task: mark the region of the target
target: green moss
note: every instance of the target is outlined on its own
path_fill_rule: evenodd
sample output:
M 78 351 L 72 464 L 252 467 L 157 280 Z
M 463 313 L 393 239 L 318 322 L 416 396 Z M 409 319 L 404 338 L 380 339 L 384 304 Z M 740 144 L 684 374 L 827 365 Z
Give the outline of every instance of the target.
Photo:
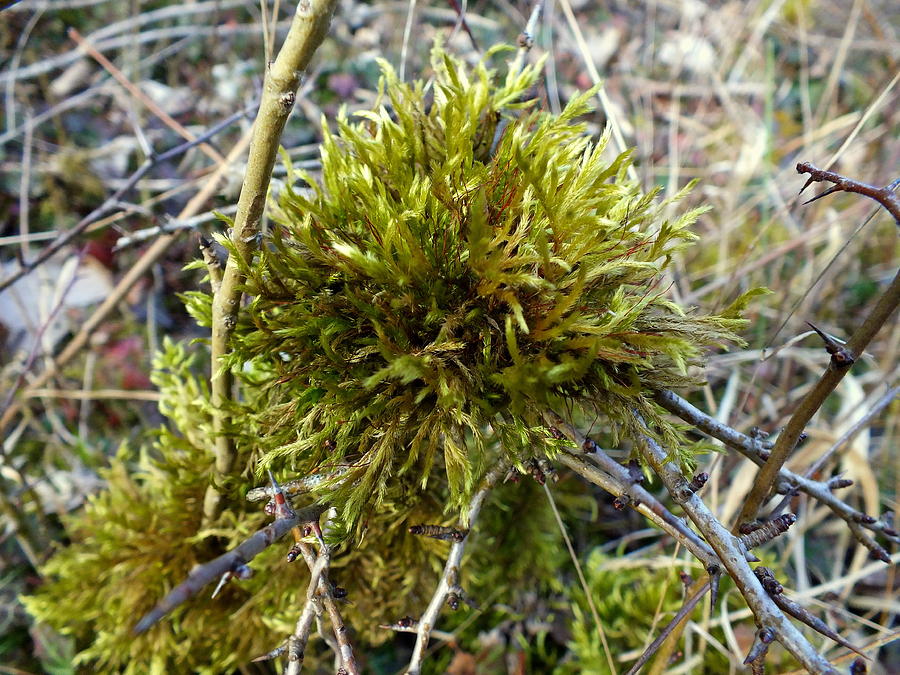
M 321 183 L 292 171 L 273 214 L 276 225 L 253 260 L 241 260 L 250 302 L 240 313 L 230 354 L 219 367 L 232 369 L 241 384 L 241 397 L 227 405 L 237 449 L 236 472 L 217 487 L 228 505 L 217 521 L 200 526 L 215 438 L 208 390 L 184 347 L 168 343 L 155 364 L 155 382 L 162 392 L 161 410 L 172 423 L 135 460 L 124 448 L 106 475 L 110 486 L 65 523 L 72 542 L 41 570 L 49 581 L 26 602 L 34 616 L 78 640 L 81 661 L 95 671 L 152 672 L 225 672 L 276 646 L 292 628 L 308 572 L 283 561 L 284 550 L 275 545 L 252 562 L 261 573 L 246 582 L 229 584 L 217 599 L 194 598 L 145 635 L 132 636 L 131 626 L 195 565 L 229 549 L 264 524 L 266 516 L 241 496 L 267 466 L 283 477 L 314 474 L 331 476 L 311 499 L 327 499 L 335 508 L 333 578 L 351 593 L 344 617 L 363 647 L 392 637 L 376 625 L 421 612 L 434 588 L 448 545 L 408 535 L 413 523 L 456 523 L 487 468 L 503 460 L 516 464 L 559 451 L 542 418 L 550 408 L 584 420 L 605 416 L 612 436 L 633 430 L 635 410 L 651 423 L 669 447 L 678 448 L 682 431 L 666 421 L 649 396 L 653 389 L 692 383 L 689 367 L 702 364 L 706 349 L 734 339 L 740 302 L 719 316 L 703 316 L 667 301 L 664 273 L 671 256 L 694 239 L 688 228 L 700 211 L 666 221 L 662 205 L 627 179 L 628 155 L 607 158 L 607 135 L 594 144 L 575 120 L 589 111 L 590 92 L 577 96 L 558 117 L 535 112 L 528 96 L 540 66 L 500 78 L 483 63 L 471 71 L 436 48 L 433 85 L 401 83 L 385 63 L 380 103 L 353 121 L 341 115 L 336 135 L 325 129 Z M 505 486 L 477 526 L 465 583 L 485 593 L 535 585 L 533 573 L 551 578 L 563 554 L 540 494 Z M 204 326 L 211 320 L 209 295 L 193 292 L 184 297 L 193 316 Z M 295 188 L 302 180 L 313 187 L 309 198 Z
M 541 429 L 546 409 L 584 409 L 605 415 L 616 428 L 633 429 L 633 409 L 650 420 L 672 446 L 678 435 L 645 396 L 650 389 L 691 383 L 687 367 L 701 362 L 706 349 L 734 338 L 735 312 L 705 317 L 668 301 L 663 273 L 670 257 L 694 238 L 688 229 L 701 210 L 668 221 L 661 216 L 663 206 L 627 179 L 628 154 L 606 160 L 607 135 L 594 144 L 575 119 L 589 111 L 590 91 L 573 99 L 559 116 L 538 114 L 526 98 L 539 70 L 530 67 L 501 81 L 483 63 L 470 72 L 437 48 L 433 54 L 434 86 L 401 83 L 385 63 L 380 104 L 354 121 L 340 116 L 337 135 L 324 131 L 321 183 L 292 171 L 274 215 L 277 225 L 256 259 L 242 261 L 251 303 L 241 318 L 227 364 L 239 375 L 251 369 L 264 401 L 255 417 L 262 466 L 286 466 L 299 473 L 316 472 L 322 463 L 345 465 L 348 473 L 326 493 L 348 528 L 381 502 L 393 478 L 406 477 L 426 486 L 438 465 L 447 478 L 452 507 L 465 503 L 486 467 L 502 456 L 511 461 L 555 452 L 553 442 Z M 291 187 L 302 179 L 314 188 L 309 198 Z

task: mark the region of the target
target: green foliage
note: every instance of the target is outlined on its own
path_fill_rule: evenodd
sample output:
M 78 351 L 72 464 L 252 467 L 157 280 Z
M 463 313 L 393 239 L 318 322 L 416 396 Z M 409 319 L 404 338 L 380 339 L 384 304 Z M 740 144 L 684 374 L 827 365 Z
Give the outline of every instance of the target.
M 238 544 L 268 521 L 260 506 L 236 498 L 218 521 L 201 527 L 203 496 L 208 485 L 212 432 L 208 387 L 195 375 L 198 355 L 189 357 L 184 346 L 167 341 L 154 363 L 154 383 L 161 391 L 160 407 L 174 427 L 157 431 L 155 442 L 136 457 L 124 446 L 103 475 L 109 486 L 64 523 L 71 544 L 57 552 L 41 570 L 47 582 L 23 601 L 35 619 L 75 639 L 80 650 L 76 661 L 93 672 L 154 673 L 190 672 L 222 674 L 269 650 L 294 628 L 297 589 L 306 587 L 309 573 L 300 562 L 289 566 L 284 560 L 285 547 L 273 546 L 255 559 L 251 566 L 263 572 L 248 580 L 229 584 L 215 600 L 208 599 L 208 589 L 143 636 L 133 635 L 132 626 L 196 565 L 207 561 Z M 427 603 L 449 547 L 446 543 L 407 534 L 411 524 L 455 521 L 441 516 L 447 483 L 435 479 L 427 492 L 399 481 L 384 494 L 383 507 L 369 519 L 365 537 L 334 557 L 331 578 L 347 589 L 353 602 L 341 609 L 348 624 L 356 628 L 355 638 L 362 644 L 378 644 L 392 635 L 376 626 L 419 611 Z M 547 537 L 547 522 L 533 492 L 504 490 L 504 503 L 479 525 L 474 556 L 484 563 L 471 588 L 497 590 L 534 584 L 528 568 L 551 575 L 555 543 Z M 492 547 L 510 539 L 529 546 L 529 554 L 509 552 L 515 559 L 508 570 L 486 565 Z M 506 522 L 511 509 L 524 518 Z M 315 653 L 309 653 L 306 663 L 315 664 Z
M 575 120 L 589 111 L 590 91 L 575 97 L 558 117 L 529 111 L 533 102 L 524 100 L 540 69 L 535 66 L 501 80 L 483 63 L 470 72 L 438 48 L 433 52 L 434 88 L 401 82 L 385 62 L 380 104 L 354 122 L 341 115 L 336 135 L 324 129 L 321 184 L 291 171 L 274 217 L 278 225 L 258 256 L 241 262 L 251 303 L 241 318 L 227 364 L 238 376 L 252 371 L 261 399 L 254 418 L 262 467 L 277 465 L 305 474 L 340 463 L 349 469 L 325 494 L 349 529 L 387 497 L 392 477 L 426 486 L 440 465 L 450 488 L 450 507 L 462 505 L 497 454 L 515 463 L 534 455 L 553 455 L 554 443 L 541 428 L 547 409 L 584 410 L 605 415 L 616 430 L 633 431 L 635 410 L 657 428 L 671 447 L 680 436 L 645 396 L 650 389 L 689 384 L 688 366 L 700 363 L 706 348 L 735 339 L 731 331 L 742 323 L 732 312 L 710 317 L 687 312 L 666 298 L 663 272 L 672 255 L 695 239 L 688 229 L 702 209 L 668 221 L 661 216 L 664 206 L 627 179 L 628 154 L 605 160 L 608 134 L 594 144 Z M 304 197 L 290 186 L 301 177 L 313 187 L 313 197 Z M 194 316 L 208 316 L 200 297 L 192 298 Z

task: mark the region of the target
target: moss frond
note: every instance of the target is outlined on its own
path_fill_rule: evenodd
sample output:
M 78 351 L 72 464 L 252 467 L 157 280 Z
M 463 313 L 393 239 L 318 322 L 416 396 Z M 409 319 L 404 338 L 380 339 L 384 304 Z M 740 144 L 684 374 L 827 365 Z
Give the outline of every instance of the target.
M 470 71 L 438 48 L 432 55 L 434 87 L 401 82 L 385 62 L 379 104 L 352 120 L 341 114 L 336 134 L 324 129 L 321 182 L 289 169 L 289 176 L 314 187 L 309 199 L 287 186 L 276 208 L 277 229 L 256 260 L 246 263 L 247 292 L 253 299 L 237 332 L 229 365 L 239 374 L 248 368 L 269 373 L 254 427 L 263 435 L 260 468 L 276 464 L 307 474 L 326 464 L 347 466 L 347 478 L 327 493 L 349 526 L 382 500 L 392 477 L 409 473 L 426 486 L 432 466 L 442 466 L 455 506 L 469 497 L 488 459 L 485 449 L 492 439 L 503 439 L 501 452 L 510 460 L 548 452 L 545 435 L 522 431 L 537 426 L 547 407 L 584 408 L 604 413 L 614 424 L 631 430 L 636 409 L 671 440 L 679 436 L 646 397 L 649 389 L 685 384 L 689 366 L 701 363 L 706 349 L 732 341 L 741 321 L 732 314 L 705 317 L 668 301 L 661 275 L 672 256 L 696 239 L 689 228 L 702 209 L 668 220 L 661 217 L 665 206 L 628 179 L 629 154 L 607 159 L 608 133 L 593 143 L 577 119 L 589 110 L 590 91 L 573 99 L 559 116 L 536 113 L 527 95 L 539 72 L 534 67 L 502 80 L 483 63 Z

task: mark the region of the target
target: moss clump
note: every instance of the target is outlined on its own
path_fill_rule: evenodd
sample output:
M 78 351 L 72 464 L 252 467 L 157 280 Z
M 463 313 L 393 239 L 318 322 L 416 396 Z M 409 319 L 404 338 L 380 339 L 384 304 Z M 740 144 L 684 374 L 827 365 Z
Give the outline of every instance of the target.
M 694 239 L 688 229 L 698 210 L 671 221 L 661 217 L 663 206 L 627 179 L 628 155 L 604 159 L 607 136 L 594 144 L 575 120 L 589 110 L 590 91 L 576 98 L 556 117 L 535 112 L 527 97 L 539 68 L 510 73 L 502 81 L 483 63 L 471 72 L 436 48 L 433 86 L 402 84 L 385 64 L 380 105 L 353 122 L 341 116 L 337 135 L 324 130 L 322 183 L 291 172 L 274 214 L 277 225 L 254 259 L 240 259 L 250 303 L 240 314 L 230 354 L 219 367 L 232 369 L 241 382 L 241 397 L 228 406 L 237 448 L 236 473 L 218 487 L 229 507 L 216 522 L 199 525 L 215 439 L 209 397 L 183 347 L 169 344 L 155 366 L 163 412 L 173 423 L 135 464 L 123 455 L 108 474 L 109 488 L 66 524 L 73 543 L 42 570 L 49 582 L 27 603 L 34 616 L 78 638 L 82 661 L 99 670 L 134 672 L 225 672 L 268 650 L 292 629 L 307 572 L 283 561 L 284 550 L 274 546 L 252 562 L 260 575 L 229 586 L 215 601 L 193 599 L 144 636 L 132 636 L 132 625 L 197 563 L 211 559 L 261 526 L 266 517 L 240 494 L 266 465 L 282 475 L 332 475 L 310 499 L 327 499 L 338 511 L 330 536 L 347 544 L 336 551 L 332 574 L 353 598 L 344 615 L 361 650 L 391 636 L 376 625 L 422 612 L 446 554 L 446 544 L 407 535 L 410 524 L 454 522 L 488 466 L 554 454 L 558 444 L 544 428 L 543 414 L 552 408 L 578 419 L 604 414 L 613 433 L 633 431 L 637 411 L 675 448 L 680 434 L 651 402 L 652 389 L 689 383 L 688 366 L 701 363 L 706 348 L 735 338 L 736 312 L 710 317 L 688 312 L 666 299 L 662 276 L 671 255 Z M 560 546 L 539 527 L 547 515 L 526 492 L 516 492 L 477 524 L 471 552 L 470 587 L 504 593 L 514 584 L 533 585 L 525 570 L 551 571 Z M 210 297 L 196 292 L 186 299 L 197 320 L 209 325 Z M 302 178 L 314 193 L 306 198 L 294 186 Z
M 336 135 L 324 129 L 321 183 L 291 171 L 274 216 L 278 224 L 256 258 L 242 261 L 250 303 L 237 328 L 227 366 L 239 374 L 251 372 L 264 400 L 253 426 L 263 466 L 276 465 L 304 474 L 339 464 L 346 468 L 326 493 L 348 527 L 386 495 L 391 477 L 404 476 L 425 486 L 436 464 L 446 473 L 452 506 L 468 498 L 486 466 L 500 455 L 511 461 L 554 452 L 553 440 L 541 429 L 547 409 L 603 413 L 617 429 L 633 430 L 635 409 L 672 441 L 678 435 L 647 399 L 649 389 L 685 385 L 688 365 L 699 363 L 706 348 L 734 338 L 735 312 L 712 317 L 690 313 L 668 300 L 662 274 L 672 255 L 695 238 L 688 230 L 700 209 L 670 221 L 661 217 L 663 206 L 627 178 L 628 154 L 605 160 L 608 134 L 594 144 L 576 119 L 590 110 L 591 91 L 575 97 L 558 117 L 530 111 L 533 101 L 524 100 L 539 71 L 537 67 L 509 73 L 502 82 L 483 62 L 470 72 L 439 49 L 434 49 L 434 86 L 402 83 L 384 62 L 380 104 L 354 122 L 341 115 Z M 307 198 L 291 187 L 301 177 L 315 193 Z

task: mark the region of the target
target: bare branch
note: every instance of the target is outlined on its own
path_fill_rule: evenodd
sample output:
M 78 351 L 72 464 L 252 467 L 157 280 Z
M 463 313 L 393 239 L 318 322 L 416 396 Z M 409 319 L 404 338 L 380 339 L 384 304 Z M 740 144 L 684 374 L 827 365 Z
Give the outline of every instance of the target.
M 258 531 L 234 549 L 194 569 L 186 580 L 170 591 L 162 601 L 139 621 L 133 630 L 137 634 L 143 633 L 170 612 L 195 595 L 204 587 L 241 565 L 245 565 L 261 552 L 301 523 L 318 521 L 319 516 L 328 508 L 323 505 L 315 505 L 296 511 L 292 518 L 283 518 L 276 520 L 266 527 Z
M 585 451 L 580 455 L 573 452 L 560 454 L 558 460 L 590 482 L 597 485 L 616 497 L 626 497 L 623 502 L 643 515 L 687 548 L 703 565 L 705 570 L 712 575 L 720 574 L 720 563 L 715 553 L 682 519 L 677 517 L 634 479 L 627 468 L 615 461 L 595 443 L 569 424 L 565 423 L 559 415 L 550 412 L 547 419 L 557 428 L 562 429 L 568 438 Z M 584 461 L 583 457 L 589 457 L 600 469 Z
M 667 625 L 662 629 L 657 637 L 645 650 L 629 670 L 626 675 L 636 675 L 657 651 L 662 644 L 682 621 L 689 616 L 702 598 L 711 589 L 711 583 L 707 582 L 692 596 L 685 602 L 681 608 Z
M 769 568 L 761 566 L 755 569 L 754 573 L 760 581 L 764 589 L 781 609 L 792 616 L 835 642 L 860 655 L 865 656 L 860 650 L 837 634 L 823 621 L 813 615 L 800 605 L 783 595 L 783 588 Z
M 882 520 L 877 520 L 848 505 L 834 494 L 830 484 L 802 476 L 782 467 L 778 472 L 776 486 L 783 483 L 788 490 L 797 489 L 820 501 L 845 521 L 856 539 L 872 551 L 879 560 L 888 561 L 887 552 L 865 533 L 864 529 L 880 533 L 894 541 L 900 541 L 889 525 Z M 671 391 L 657 391 L 653 399 L 670 412 L 691 424 L 699 430 L 717 439 L 759 465 L 763 465 L 769 451 L 767 442 L 746 435 L 714 419 Z
M 431 632 L 448 595 L 456 584 L 467 538 L 452 544 L 445 566 L 437 587 L 427 608 L 418 622 L 416 642 L 406 673 L 410 675 L 419 675 Z M 483 486 L 472 497 L 467 514 L 468 528 L 472 527 L 476 521 L 485 499 L 495 483 L 507 470 L 507 466 L 497 466 L 485 477 Z
M 688 482 L 673 463 L 666 461 L 666 452 L 647 434 L 639 440 L 643 456 L 661 479 L 675 501 L 681 506 L 716 553 L 743 596 L 760 626 L 774 631 L 779 642 L 811 673 L 825 673 L 837 675 L 837 671 L 829 664 L 791 623 L 775 603 L 765 592 L 746 560 L 745 551 L 740 541 L 720 523 L 697 494 L 688 488 Z
M 806 161 L 797 164 L 796 169 L 798 173 L 811 175 L 800 191 L 802 193 L 808 186 L 815 182 L 829 182 L 835 185 L 804 203 L 807 204 L 830 194 L 841 191 L 859 194 L 879 202 L 894 218 L 896 223 L 900 227 L 900 199 L 895 193 L 900 181 L 895 181 L 886 187 L 878 187 L 851 179 L 835 172 L 819 169 Z

